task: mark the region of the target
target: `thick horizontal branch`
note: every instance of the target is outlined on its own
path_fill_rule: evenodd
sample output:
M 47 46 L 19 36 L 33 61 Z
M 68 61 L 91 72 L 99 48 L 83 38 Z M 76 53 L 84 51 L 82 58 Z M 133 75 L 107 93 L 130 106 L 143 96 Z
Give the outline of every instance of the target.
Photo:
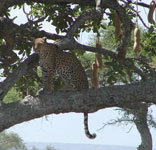
M 156 86 L 156 82 L 144 82 L 135 84 L 128 85 L 114 86 L 101 88 L 97 89 L 92 89 L 80 91 L 64 92 L 57 92 L 53 94 L 45 95 L 40 95 L 35 97 L 29 96 L 27 97 L 23 100 L 19 102 L 8 104 L 3 104 L 0 108 L 0 131 L 1 131 L 10 127 L 16 124 L 46 115 L 51 114 L 57 114 L 62 113 L 75 112 L 79 113 L 84 112 L 92 113 L 97 111 L 98 110 L 110 107 L 124 107 L 132 105 L 130 104 L 134 105 L 134 103 L 143 102 L 151 103 L 156 104 L 156 91 L 155 93 Z

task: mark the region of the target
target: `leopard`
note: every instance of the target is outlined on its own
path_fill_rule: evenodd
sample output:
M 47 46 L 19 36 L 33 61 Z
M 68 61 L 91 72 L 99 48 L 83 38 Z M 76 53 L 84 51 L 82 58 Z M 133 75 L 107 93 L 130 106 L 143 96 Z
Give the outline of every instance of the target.
M 61 50 L 58 49 L 56 44 L 52 43 L 48 43 L 46 37 L 41 37 L 43 38 L 36 38 L 33 43 L 33 48 L 35 52 L 35 53 L 39 54 L 39 64 L 41 68 L 42 72 L 43 86 L 43 91 L 46 93 L 50 93 L 54 91 L 54 75 L 57 74 L 66 82 L 71 85 L 73 89 L 78 90 L 89 89 L 89 85 L 88 81 L 87 76 L 84 69 L 82 65 L 78 59 L 75 54 Z M 94 139 L 96 138 L 96 134 L 95 133 L 91 134 L 88 128 L 88 113 L 84 113 L 84 125 L 85 135 L 90 139 Z

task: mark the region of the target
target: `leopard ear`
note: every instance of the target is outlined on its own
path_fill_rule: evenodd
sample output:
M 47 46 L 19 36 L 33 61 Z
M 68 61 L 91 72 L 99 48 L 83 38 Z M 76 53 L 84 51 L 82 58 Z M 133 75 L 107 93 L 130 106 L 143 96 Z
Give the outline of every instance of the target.
M 43 42 L 47 42 L 47 37 L 42 37 L 42 39 L 45 41 Z

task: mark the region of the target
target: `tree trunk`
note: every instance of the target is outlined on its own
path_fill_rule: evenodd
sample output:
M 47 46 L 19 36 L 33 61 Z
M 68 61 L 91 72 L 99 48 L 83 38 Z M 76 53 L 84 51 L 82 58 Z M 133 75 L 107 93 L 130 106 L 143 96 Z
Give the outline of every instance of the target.
M 136 110 L 132 113 L 135 115 L 135 119 L 134 121 L 137 128 L 140 134 L 141 138 L 141 143 L 137 149 L 140 150 L 152 150 L 152 137 L 150 131 L 148 127 L 147 119 L 148 109 L 148 105 L 146 104 L 141 104 L 142 106 L 137 107 L 139 108 L 136 112 Z
M 141 137 L 141 143 L 138 148 L 138 150 L 152 150 L 152 137 L 150 132 L 146 121 L 144 120 L 140 120 L 138 124 L 137 122 L 136 125 Z

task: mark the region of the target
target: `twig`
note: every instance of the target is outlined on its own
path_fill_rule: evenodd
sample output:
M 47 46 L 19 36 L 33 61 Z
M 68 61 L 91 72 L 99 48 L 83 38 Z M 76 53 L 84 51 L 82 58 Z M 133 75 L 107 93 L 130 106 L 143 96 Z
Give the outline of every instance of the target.
M 129 5 L 127 6 L 134 11 L 137 15 L 143 24 L 147 29 L 150 29 L 146 24 L 142 18 L 139 14 L 139 12 Z M 128 3 L 123 0 L 121 1 L 124 2 L 126 4 Z

